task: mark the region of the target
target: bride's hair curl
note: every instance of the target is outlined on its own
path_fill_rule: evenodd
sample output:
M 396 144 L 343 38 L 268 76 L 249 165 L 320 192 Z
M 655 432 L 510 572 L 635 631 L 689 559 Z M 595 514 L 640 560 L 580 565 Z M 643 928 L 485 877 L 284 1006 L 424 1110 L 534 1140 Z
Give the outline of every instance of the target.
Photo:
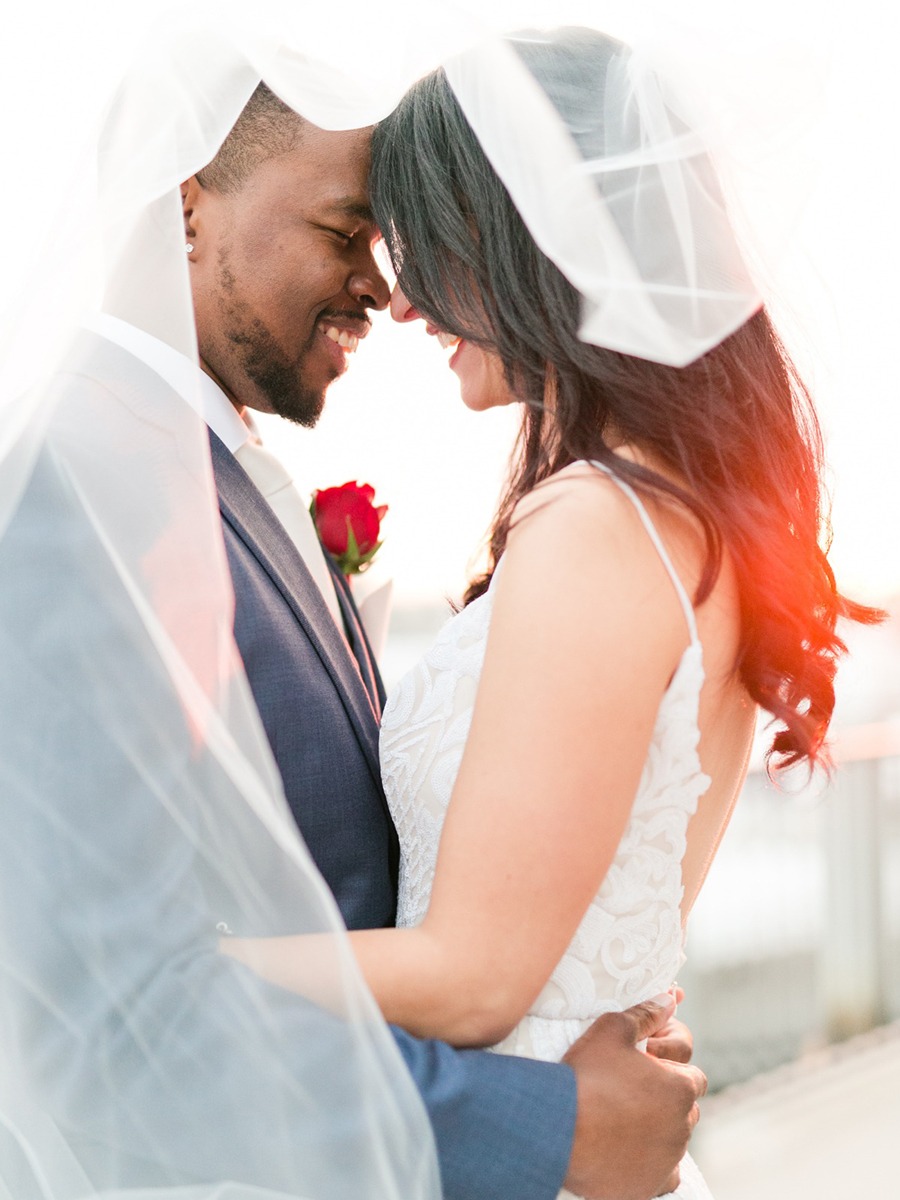
M 707 555 L 695 597 L 698 606 L 711 594 L 726 550 L 737 574 L 742 628 L 735 667 L 750 696 L 779 721 L 769 753 L 775 767 L 826 759 L 824 741 L 833 710 L 836 661 L 845 648 L 835 629 L 839 616 L 871 624 L 883 614 L 841 597 L 826 555 L 830 540 L 828 514 L 821 484 L 822 448 L 820 429 L 810 397 L 764 309 L 759 311 L 720 344 L 686 367 L 671 367 L 580 341 L 581 297 L 533 240 L 460 109 L 442 70 L 421 80 L 374 133 L 371 190 L 375 217 L 384 232 L 402 289 L 416 309 L 439 327 L 498 354 L 524 415 L 507 485 L 492 527 L 489 571 L 469 586 L 466 603 L 483 593 L 504 548 L 518 499 L 548 477 L 578 459 L 604 463 L 642 492 L 677 501 L 695 515 L 705 534 Z M 620 45 L 594 31 L 575 30 L 552 46 L 527 39 L 520 50 L 534 74 L 548 78 L 561 107 L 568 87 L 584 103 L 578 79 L 592 80 L 600 113 L 604 64 Z M 685 486 L 614 453 L 607 444 L 612 434 L 647 451 Z M 553 405 L 544 405 L 548 382 L 552 387 Z

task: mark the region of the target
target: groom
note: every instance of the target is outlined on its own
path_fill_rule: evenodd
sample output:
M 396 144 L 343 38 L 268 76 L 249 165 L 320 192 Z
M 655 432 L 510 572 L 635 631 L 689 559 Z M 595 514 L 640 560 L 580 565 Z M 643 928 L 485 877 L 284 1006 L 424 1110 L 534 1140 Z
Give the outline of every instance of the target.
M 182 185 L 184 218 L 207 416 L 226 544 L 236 597 L 235 635 L 296 821 L 350 928 L 391 925 L 396 904 L 397 842 L 380 783 L 376 738 L 383 693 L 356 611 L 343 581 L 311 536 L 289 486 L 255 440 L 246 410 L 275 413 L 309 428 L 318 421 L 329 384 L 340 375 L 370 326 L 369 311 L 386 307 L 390 293 L 372 255 L 378 235 L 367 204 L 368 131 L 325 132 L 305 122 L 260 85 L 213 162 Z M 637 1053 L 633 1043 L 655 1032 L 668 1010 L 647 1004 L 624 1014 L 602 1018 L 561 1064 L 545 1064 L 419 1041 L 398 1030 L 395 1038 L 425 1102 L 436 1136 L 445 1195 L 451 1200 L 553 1200 L 563 1183 L 579 1195 L 646 1198 L 674 1168 L 683 1152 L 705 1082 L 699 1072 Z M 99 332 L 146 358 L 122 326 L 112 322 Z M 676 1029 L 673 1055 L 685 1058 L 686 1036 Z M 270 508 L 263 494 L 280 497 Z

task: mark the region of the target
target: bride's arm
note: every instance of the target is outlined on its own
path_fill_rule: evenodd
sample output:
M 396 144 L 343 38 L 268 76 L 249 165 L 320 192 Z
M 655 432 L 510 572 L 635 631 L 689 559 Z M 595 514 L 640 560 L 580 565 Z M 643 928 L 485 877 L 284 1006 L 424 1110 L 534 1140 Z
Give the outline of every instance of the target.
M 629 501 L 608 479 L 573 475 L 526 498 L 510 537 L 495 591 L 491 628 L 468 740 L 442 834 L 430 907 L 421 925 L 412 929 L 353 932 L 350 940 L 364 974 L 387 1020 L 421 1036 L 438 1037 L 460 1046 L 498 1042 L 523 1016 L 561 957 L 612 862 L 637 789 L 661 697 L 688 641 L 683 613 L 664 568 Z M 298 972 L 310 977 L 298 939 L 276 939 L 251 951 L 255 969 L 289 988 Z

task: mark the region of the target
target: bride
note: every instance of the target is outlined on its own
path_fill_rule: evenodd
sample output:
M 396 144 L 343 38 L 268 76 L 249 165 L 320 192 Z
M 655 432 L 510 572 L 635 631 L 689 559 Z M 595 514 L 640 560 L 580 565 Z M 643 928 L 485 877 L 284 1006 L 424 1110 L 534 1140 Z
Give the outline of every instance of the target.
M 562 266 L 544 253 L 508 189 L 481 126 L 477 140 L 456 98 L 466 85 L 464 61 L 424 78 L 374 133 L 372 202 L 399 275 L 391 310 L 398 321 L 418 319 L 448 348 L 466 406 L 480 410 L 517 401 L 524 408 L 517 455 L 492 528 L 490 571 L 470 585 L 464 606 L 389 699 L 381 732 L 382 772 L 402 851 L 398 929 L 351 933 L 354 951 L 385 1018 L 421 1036 L 557 1060 L 597 1016 L 672 989 L 682 960 L 683 931 L 744 780 L 759 708 L 776 720 L 769 757 L 773 767 L 820 762 L 833 705 L 838 616 L 870 621 L 876 615 L 841 598 L 823 549 L 819 433 L 810 401 L 763 307 L 733 303 L 745 273 L 708 160 L 651 75 L 642 78 L 626 47 L 597 32 L 565 30 L 507 41 L 540 97 L 530 115 L 497 101 L 496 137 L 518 124 L 528 138 L 553 105 L 597 190 L 577 209 L 560 188 L 556 221 L 569 224 L 570 259 Z M 258 943 L 229 939 L 223 948 L 289 988 L 305 941 L 279 937 Z M 685 1159 L 678 1196 L 707 1195 L 696 1168 Z M 592 271 L 603 280 L 593 294 L 584 277 Z M 582 314 L 579 292 L 595 306 Z

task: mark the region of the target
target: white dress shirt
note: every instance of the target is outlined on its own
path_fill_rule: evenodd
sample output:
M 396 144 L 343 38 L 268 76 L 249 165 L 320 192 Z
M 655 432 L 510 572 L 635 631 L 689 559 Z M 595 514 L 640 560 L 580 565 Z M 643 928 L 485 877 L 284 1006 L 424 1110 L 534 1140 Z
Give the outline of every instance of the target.
M 284 465 L 262 446 L 251 416 L 242 417 L 220 387 L 195 362 L 149 333 L 107 313 L 98 313 L 84 323 L 87 328 L 123 348 L 149 367 L 195 410 L 236 458 L 269 503 L 297 547 L 326 602 L 339 629 L 343 634 L 343 621 L 333 581 L 307 505 Z

